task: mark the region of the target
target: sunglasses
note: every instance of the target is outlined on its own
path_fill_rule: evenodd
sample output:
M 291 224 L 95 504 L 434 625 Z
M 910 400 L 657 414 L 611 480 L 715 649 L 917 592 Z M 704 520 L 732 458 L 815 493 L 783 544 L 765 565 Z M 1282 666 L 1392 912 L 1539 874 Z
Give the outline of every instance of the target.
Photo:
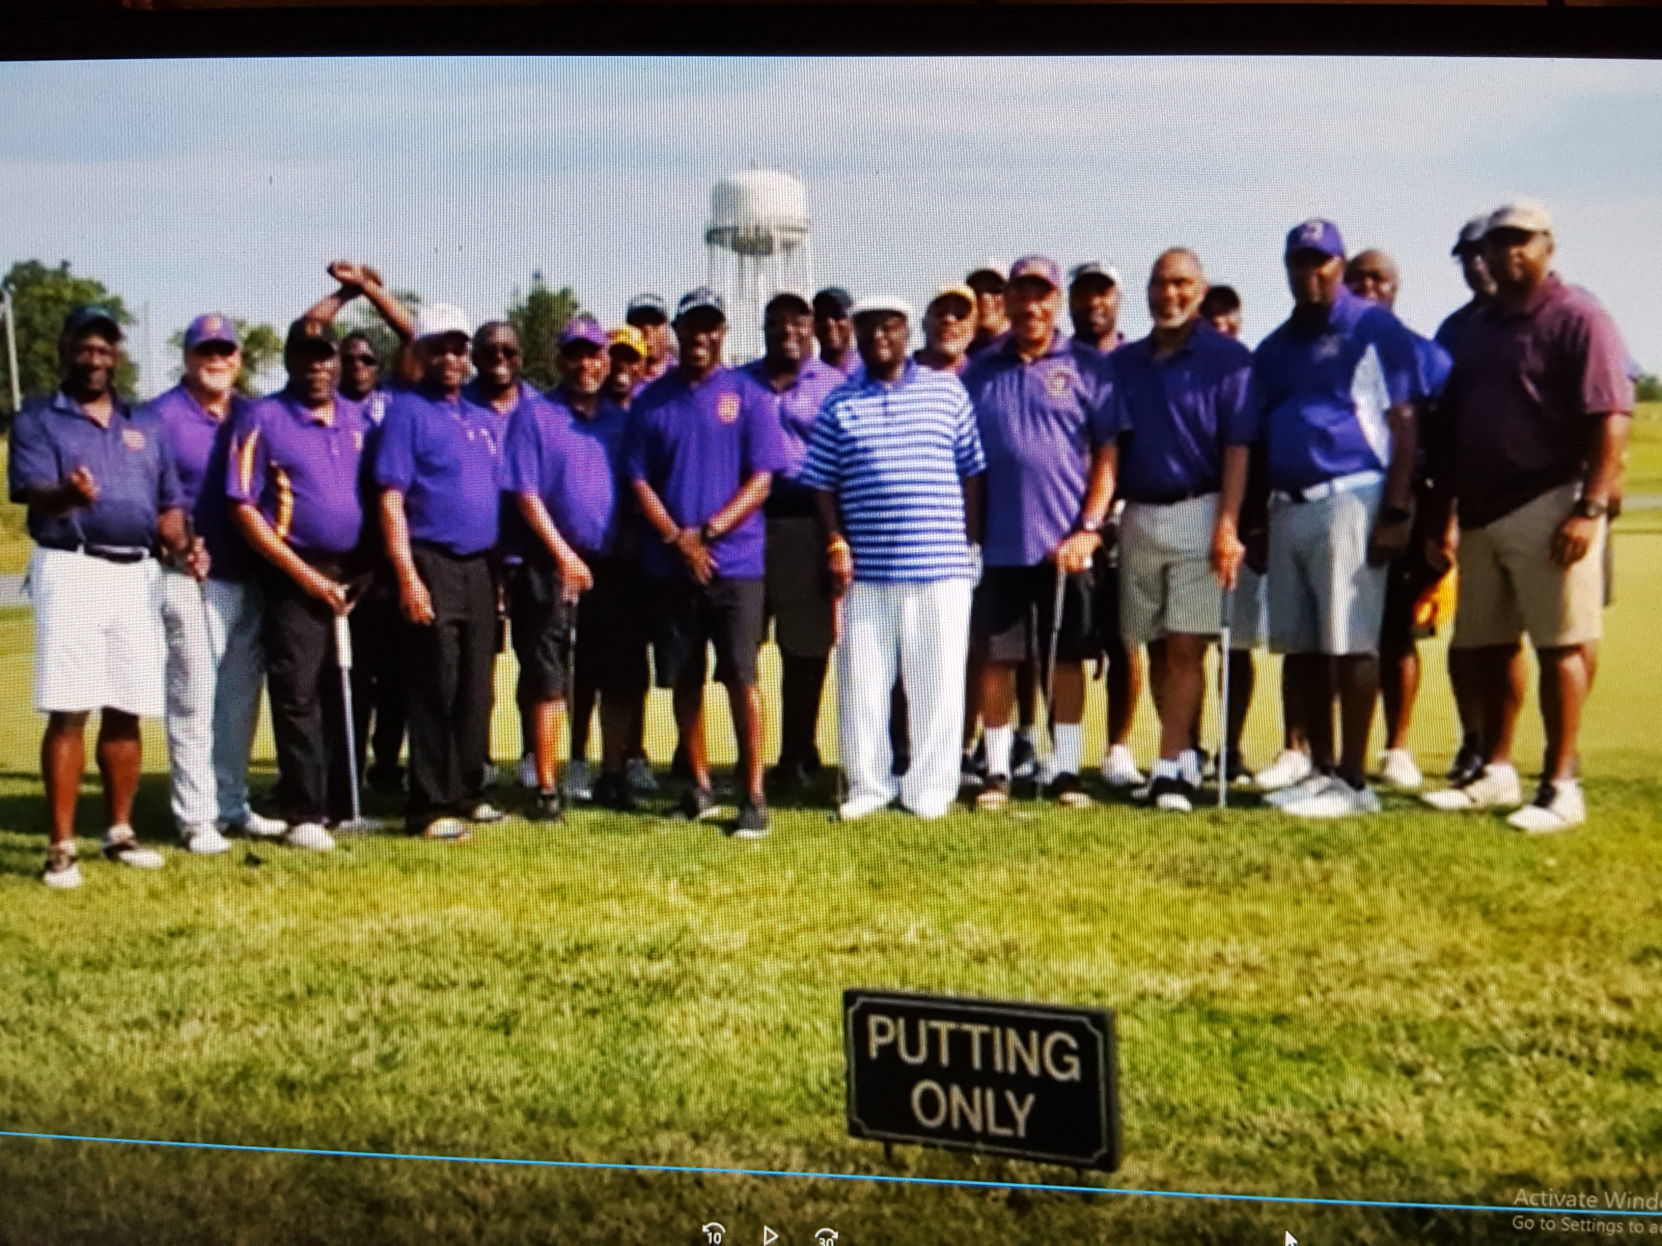
M 206 357 L 215 358 L 228 358 L 237 353 L 238 347 L 230 343 L 221 341 L 209 341 L 192 348 L 194 354 Z

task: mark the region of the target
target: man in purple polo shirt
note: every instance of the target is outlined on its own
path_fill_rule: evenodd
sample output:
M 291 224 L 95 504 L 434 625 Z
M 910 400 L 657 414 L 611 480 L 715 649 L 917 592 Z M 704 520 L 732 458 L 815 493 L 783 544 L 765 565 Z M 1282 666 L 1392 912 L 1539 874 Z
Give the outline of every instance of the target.
M 498 541 L 503 417 L 463 395 L 471 336 L 466 316 L 452 304 L 424 306 L 417 318 L 415 350 L 423 371 L 419 386 L 394 396 L 381 432 L 373 474 L 381 490 L 380 516 L 387 549 L 398 579 L 406 670 L 423 673 L 409 687 L 410 786 L 405 813 L 406 830 L 432 839 L 461 840 L 469 834 L 466 822 L 496 822 L 504 815 L 483 799 L 494 688 L 496 591 L 490 559 Z
M 1418 789 L 1424 780 L 1408 741 L 1420 681 L 1420 664 L 1416 642 L 1435 635 L 1437 620 L 1421 601 L 1452 568 L 1452 550 L 1444 550 L 1439 538 L 1445 525 L 1434 533 L 1426 527 L 1432 521 L 1425 453 L 1417 455 L 1413 482 L 1416 521 L 1406 550 L 1390 565 L 1380 641 L 1381 701 L 1386 733 L 1385 749 L 1380 766 L 1380 778 L 1389 786 L 1406 791 Z M 1346 265 L 1345 284 L 1356 296 L 1393 310 L 1401 280 L 1396 262 L 1382 250 L 1370 249 L 1355 254 Z M 1452 360 L 1436 342 L 1410 332 L 1420 367 L 1420 392 L 1416 417 L 1423 445 L 1433 434 L 1437 420 L 1437 408 Z
M 200 544 L 188 540 L 179 483 L 158 422 L 151 412 L 132 408 L 112 387 L 123 333 L 107 308 L 82 305 L 66 316 L 58 344 L 61 385 L 48 397 L 31 400 L 19 410 L 11 432 L 8 470 L 11 501 L 27 506 L 28 531 L 36 546 L 28 568 L 34 611 L 34 705 L 48 717 L 40 752 L 50 825 L 44 884 L 58 890 L 81 886 L 73 821 L 84 763 L 85 721 L 94 709 L 101 713 L 96 749 L 108 820 L 102 848 L 107 859 L 135 868 L 160 868 L 163 856 L 140 845 L 130 824 L 141 764 L 140 716 L 162 716 L 165 702 L 159 572 L 151 552 L 159 539 L 172 558 L 186 558 L 198 579 L 207 572 Z
M 824 683 L 834 638 L 833 602 L 822 560 L 822 544 L 813 491 L 795 482 L 806 457 L 808 438 L 825 399 L 845 378 L 844 373 L 815 356 L 815 319 L 812 304 L 798 292 L 778 292 L 764 309 L 764 355 L 737 370 L 756 385 L 762 401 L 780 425 L 789 465 L 776 476 L 766 502 L 765 603 L 781 658 L 780 754 L 772 775 L 780 787 L 801 789 L 821 772 L 817 730 Z
M 820 362 L 832 368 L 845 378 L 853 374 L 860 364 L 851 315 L 853 297 L 843 287 L 831 286 L 822 289 L 814 295 L 811 304 L 815 337 L 820 346 Z
M 1142 649 L 1125 642 L 1120 632 L 1119 512 L 1122 504 L 1118 499 L 1110 511 L 1093 568 L 1095 591 L 1093 612 L 1106 658 L 1107 746 L 1101 769 L 1103 779 L 1115 788 L 1140 788 L 1144 780 L 1128 745 L 1144 681 Z M 1074 345 L 1106 357 L 1126 340 L 1117 325 L 1121 306 L 1120 276 L 1114 267 L 1097 261 L 1085 261 L 1069 271 L 1068 302 Z M 1024 711 L 1031 716 L 1031 694 L 1024 695 Z
M 627 324 L 611 330 L 608 336 L 608 374 L 602 390 L 604 397 L 621 409 L 627 410 L 642 384 L 647 352 L 646 339 L 639 329 Z
M 1451 648 L 1447 654 L 1449 678 L 1461 726 L 1461 741 L 1446 777 L 1451 787 L 1463 787 L 1482 773 L 1487 754 L 1481 677 L 1473 669 L 1475 650 Z M 1450 252 L 1457 261 L 1471 298 L 1442 321 L 1433 338 L 1452 358 L 1463 329 L 1492 301 L 1496 288 L 1483 257 L 1483 240 L 1490 213 L 1484 213 L 1464 223 Z M 1520 644 L 1507 664 L 1508 698 L 1520 703 L 1525 695 L 1527 674 Z M 1434 458 L 1444 457 L 1436 436 L 1446 428 L 1446 422 L 1428 431 L 1427 453 Z M 1448 546 L 1452 550 L 1456 522 L 1451 510 Z
M 184 331 L 183 380 L 151 403 L 168 441 L 195 533 L 203 540 L 209 557 L 209 578 L 200 582 L 178 566 L 163 575 L 163 621 L 167 636 L 168 734 L 174 816 L 186 846 L 195 853 L 219 853 L 228 850 L 221 828 L 257 836 L 281 835 L 285 824 L 254 813 L 249 806 L 247 772 L 266 668 L 262 640 L 263 593 L 252 557 L 234 524 L 225 491 L 232 429 L 248 404 L 235 390 L 243 363 L 239 336 L 231 318 L 217 312 L 197 316 Z
M 1006 341 L 976 357 L 962 379 L 975 407 L 987 464 L 984 572 L 972 609 L 972 633 L 986 644 L 980 695 L 989 776 L 977 797 L 978 808 L 1000 809 L 1009 802 L 1016 668 L 1038 656 L 1048 662 L 1050 636 L 1055 628 L 1057 665 L 1050 674 L 1055 705 L 1045 707 L 1053 722 L 1048 795 L 1069 808 L 1089 805 L 1079 780 L 1084 692 L 1083 663 L 1098 652 L 1091 620 L 1091 568 L 1114 489 L 1114 417 L 1109 369 L 1100 356 L 1069 341 L 1057 326 L 1063 300 L 1061 271 L 1053 260 L 1035 254 L 1013 264 L 1005 297 L 1012 327 Z M 1054 619 L 1057 578 L 1064 577 L 1062 617 Z
M 1197 796 L 1201 768 L 1191 742 L 1204 697 L 1206 649 L 1219 632 L 1222 589 L 1232 589 L 1245 550 L 1236 534 L 1256 425 L 1251 403 L 1251 351 L 1214 330 L 1198 314 L 1207 285 L 1199 258 L 1187 248 L 1172 248 L 1156 259 L 1148 283 L 1148 303 L 1154 327 L 1149 337 L 1120 347 L 1113 360 L 1119 435 L 1117 485 L 1125 503 L 1120 526 L 1120 633 L 1128 647 L 1159 644 L 1157 703 L 1161 721 L 1160 749 L 1149 793 L 1158 809 L 1189 813 Z
M 248 407 L 234 427 L 225 488 L 241 535 L 264 562 L 264 641 L 278 773 L 276 802 L 289 824 L 285 840 L 295 847 L 327 852 L 335 844 L 324 824 L 349 818 L 352 802 L 344 707 L 336 681 L 335 619 L 348 610 L 348 579 L 353 573 L 364 522 L 363 451 L 370 426 L 361 405 L 338 394 L 339 356 L 332 328 L 301 319 L 291 327 L 283 355 L 289 379 L 283 390 Z
M 600 393 L 609 369 L 607 334 L 587 316 L 572 320 L 559 337 L 560 385 L 547 396 L 522 405 L 512 419 L 506 452 L 504 489 L 513 499 L 505 518 L 505 545 L 514 544 L 522 558 L 512 573 L 513 637 L 520 664 L 520 696 L 533 721 L 539 816 L 556 821 L 561 813 L 555 770 L 558 721 L 575 664 L 589 668 L 590 683 L 599 690 L 603 753 L 602 772 L 591 793 L 600 805 L 624 812 L 635 808 L 624 775 L 625 747 L 648 682 L 634 568 L 617 560 L 621 526 L 626 518 L 621 459 L 626 413 Z M 577 637 L 575 654 L 569 650 L 573 626 Z
M 679 812 L 690 820 L 710 817 L 715 807 L 705 744 L 703 698 L 707 647 L 716 647 L 715 678 L 726 686 L 739 748 L 740 806 L 735 835 L 749 839 L 767 834 L 768 820 L 762 785 L 763 704 L 756 682 L 756 659 L 764 624 L 764 523 L 761 511 L 774 475 L 791 467 L 780 422 L 752 381 L 720 363 L 727 322 L 721 298 L 703 287 L 681 297 L 674 324 L 679 347 L 679 365 L 639 395 L 630 413 L 624 456 L 635 496 L 650 528 L 642 556 L 654 609 L 656 674 L 659 686 L 673 688 L 676 720 L 691 779 Z
M 1459 596 L 1452 646 L 1470 652 L 1484 700 L 1486 769 L 1471 783 L 1426 797 L 1438 809 L 1476 809 L 1517 803 L 1522 794 L 1510 747 L 1521 703 L 1509 695 L 1508 662 L 1526 633 L 1540 663 L 1540 706 L 1546 739 L 1541 783 L 1533 801 L 1508 817 L 1514 829 L 1543 834 L 1578 825 L 1587 818 L 1576 756 L 1579 725 L 1592 680 L 1593 651 L 1601 635 L 1604 583 L 1601 563 L 1611 501 L 1619 497 L 1634 396 L 1625 346 L 1611 317 L 1588 291 L 1562 282 L 1554 270 L 1552 220 L 1543 205 L 1523 200 L 1496 210 L 1484 235 L 1484 259 L 1496 287 L 1495 296 L 1459 332 L 1445 403 L 1449 434 L 1448 488 L 1459 519 Z
M 1379 690 L 1378 646 L 1388 563 L 1406 548 L 1410 526 L 1419 368 L 1411 337 L 1387 309 L 1354 297 L 1343 285 L 1345 251 L 1338 229 L 1329 221 L 1312 218 L 1292 228 L 1285 241 L 1284 256 L 1294 307 L 1291 317 L 1260 344 L 1254 355 L 1254 383 L 1271 500 L 1268 577 L 1271 648 L 1288 656 L 1287 690 L 1301 699 L 1314 769 L 1304 780 L 1265 798 L 1295 816 L 1332 817 L 1375 812 L 1381 807 L 1366 778 L 1367 746 Z M 1332 722 L 1336 700 L 1342 724 L 1342 753 L 1335 757 Z

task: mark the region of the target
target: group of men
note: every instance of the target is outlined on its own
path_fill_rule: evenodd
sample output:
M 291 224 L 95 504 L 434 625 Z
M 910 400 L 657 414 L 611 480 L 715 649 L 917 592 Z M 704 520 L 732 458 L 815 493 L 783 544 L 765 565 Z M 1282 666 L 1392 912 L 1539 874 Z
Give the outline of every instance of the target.
M 51 821 L 47 884 L 80 884 L 73 827 L 87 714 L 102 710 L 97 749 L 107 802 L 106 858 L 146 869 L 164 863 L 131 832 L 141 715 L 166 716 L 175 820 L 191 852 L 225 852 L 228 831 L 325 851 L 354 808 L 359 762 L 373 785 L 404 789 L 407 831 L 449 841 L 505 816 L 486 796 L 500 616 L 513 639 L 528 817 L 558 821 L 568 797 L 628 811 L 655 782 L 642 745 L 649 683 L 672 691 L 682 818 L 717 814 L 703 719 L 711 650 L 738 741 L 736 837 L 768 833 L 757 656 L 770 622 L 781 658 L 779 791 L 817 775 L 819 703 L 835 654 L 844 822 L 893 806 L 938 818 L 969 788 L 977 808 L 1001 809 L 1026 773 L 1060 809 L 1092 804 L 1081 778 L 1087 664 L 1105 660 L 1110 686 L 1103 778 L 1172 813 L 1194 808 L 1208 758 L 1199 746 L 1208 650 L 1229 624 L 1231 695 L 1222 717 L 1217 782 L 1250 782 L 1239 749 L 1259 646 L 1282 653 L 1286 748 L 1254 781 L 1293 817 L 1376 813 L 1367 742 L 1384 685 L 1387 783 L 1421 785 L 1406 737 L 1420 675 L 1414 642 L 1436 624 L 1454 562 L 1460 568 L 1450 664 L 1463 738 L 1449 786 L 1425 797 L 1438 810 L 1514 807 L 1512 826 L 1543 833 L 1584 821 L 1575 738 L 1596 660 L 1607 575 L 1602 558 L 1632 409 L 1631 367 L 1613 322 L 1592 296 L 1556 277 L 1547 210 L 1521 201 L 1466 224 L 1454 246 L 1473 298 L 1425 340 L 1391 313 L 1400 278 L 1384 252 L 1348 253 L 1331 221 L 1295 225 L 1282 250 L 1294 310 L 1254 351 L 1240 343 L 1241 301 L 1182 246 L 1157 256 L 1145 287 L 1153 331 L 1134 342 L 1118 333 L 1121 275 L 1102 262 L 1063 270 L 1045 255 L 985 264 L 928 301 L 914 350 L 912 307 L 898 297 L 780 292 L 765 307 L 763 355 L 727 367 L 723 300 L 700 287 L 670 306 L 643 294 L 616 330 L 579 315 L 558 336 L 560 380 L 546 395 L 522 379 L 515 330 L 436 303 L 411 316 L 368 266 L 331 264 L 338 286 L 290 327 L 282 390 L 252 403 L 236 395 L 241 346 L 232 319 L 210 312 L 186 330 L 181 384 L 142 408 L 112 388 L 122 330 L 104 308 L 79 308 L 64 322 L 60 389 L 24 406 L 11 435 L 10 494 L 30 510 L 37 708 L 49 716 L 41 753 Z M 1527 805 L 1511 754 L 1526 634 L 1539 655 L 1546 748 L 1539 790 Z M 268 689 L 279 773 L 272 818 L 250 808 L 246 774 L 262 686 Z M 336 314 L 362 296 L 404 343 L 387 373 L 362 332 L 336 339 Z M 1147 782 L 1127 748 L 1145 652 L 1160 741 Z M 589 720 L 599 706 L 599 777 L 588 770 Z M 557 763 L 568 706 L 571 764 Z

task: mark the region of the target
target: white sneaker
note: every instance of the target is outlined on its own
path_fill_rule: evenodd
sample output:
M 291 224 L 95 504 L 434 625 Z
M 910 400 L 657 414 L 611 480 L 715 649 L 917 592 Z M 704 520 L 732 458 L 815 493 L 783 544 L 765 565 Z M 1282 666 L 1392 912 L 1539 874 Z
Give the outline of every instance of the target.
M 1145 776 L 1138 768 L 1129 747 L 1124 745 L 1114 745 L 1109 750 L 1101 766 L 1102 777 L 1109 785 L 1118 788 L 1133 788 L 1143 785 L 1146 781 Z
M 1379 776 L 1387 786 L 1404 791 L 1415 791 L 1423 784 L 1423 774 L 1408 749 L 1386 749 L 1382 757 Z
M 1290 804 L 1308 797 L 1324 789 L 1331 775 L 1313 771 L 1301 780 L 1289 786 L 1275 790 L 1264 795 L 1263 800 L 1266 806 L 1281 809 Z
M 536 791 L 539 787 L 539 780 L 536 767 L 536 761 L 533 754 L 527 753 L 520 758 L 517 771 L 517 781 L 522 788 Z
M 288 824 L 282 820 L 263 816 L 251 810 L 240 820 L 220 823 L 220 829 L 251 838 L 273 839 L 282 837 L 288 831 Z
M 504 812 L 486 801 L 479 801 L 469 811 L 468 818 L 472 823 L 486 824 L 499 822 L 504 820 L 506 816 Z
M 1178 760 L 1182 779 L 1192 787 L 1199 788 L 1203 783 L 1201 756 L 1197 750 L 1187 749 L 1180 752 Z
M 593 791 L 593 776 L 586 759 L 579 758 L 570 760 L 563 778 L 563 785 L 568 798 L 574 800 L 588 801 L 592 799 Z
M 1254 781 L 1259 791 L 1269 793 L 1282 791 L 1306 780 L 1312 773 L 1312 763 L 1308 754 L 1296 749 L 1284 749 L 1273 762 L 1254 776 Z
M 78 865 L 78 848 L 76 842 L 72 839 L 63 843 L 50 846 L 42 876 L 43 883 L 51 889 L 68 890 L 80 887 L 83 880 Z
M 316 851 L 331 851 L 335 846 L 335 841 L 323 825 L 312 822 L 298 824 L 289 828 L 283 838 L 292 847 Z
M 838 812 L 839 822 L 852 822 L 884 810 L 890 802 L 878 796 L 868 796 L 846 801 L 839 806 Z
M 659 785 L 648 760 L 644 758 L 629 758 L 625 764 L 625 781 L 630 790 L 639 793 L 651 793 L 659 790 Z
M 1521 781 L 1515 766 L 1488 765 L 1476 779 L 1462 787 L 1443 789 L 1424 794 L 1421 799 L 1431 808 L 1451 812 L 1469 811 L 1520 805 L 1522 801 Z
M 1554 784 L 1543 781 L 1534 801 L 1511 814 L 1506 821 L 1515 829 L 1533 835 L 1554 833 L 1582 824 L 1586 821 L 1585 800 L 1578 782 Z
M 186 850 L 193 854 L 204 855 L 222 854 L 229 851 L 231 846 L 214 824 L 201 824 L 182 828 L 181 838 Z
M 139 869 L 158 869 L 164 865 L 164 858 L 160 853 L 140 846 L 130 825 L 121 824 L 109 828 L 104 837 L 102 851 L 106 859 Z
M 1377 795 L 1370 786 L 1356 789 L 1338 776 L 1327 776 L 1324 786 L 1301 799 L 1281 805 L 1281 811 L 1289 816 L 1305 818 L 1332 818 L 1379 813 L 1381 808 Z

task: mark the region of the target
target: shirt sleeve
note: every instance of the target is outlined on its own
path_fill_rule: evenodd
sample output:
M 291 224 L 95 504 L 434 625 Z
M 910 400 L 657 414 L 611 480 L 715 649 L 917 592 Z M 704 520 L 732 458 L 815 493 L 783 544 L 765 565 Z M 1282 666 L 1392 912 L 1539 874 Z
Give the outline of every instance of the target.
M 265 433 L 260 412 L 256 407 L 240 417 L 233 432 L 227 466 L 226 493 L 230 503 L 257 505 L 264 491 L 269 465 L 269 440 Z
M 1086 414 L 1088 432 L 1093 446 L 1100 447 L 1116 439 L 1124 427 L 1115 368 L 1109 355 L 1094 363 L 1093 390 L 1093 401 Z
M 408 402 L 395 398 L 390 405 L 382 426 L 375 461 L 375 480 L 380 487 L 401 492 L 407 491 L 415 479 L 415 413 Z
M 1433 340 L 1417 339 L 1416 344 L 1419 363 L 1419 398 L 1433 402 L 1440 399 L 1446 386 L 1452 366 L 1452 360 L 1449 354 L 1443 347 Z
M 1378 309 L 1372 318 L 1373 322 L 1368 339 L 1377 352 L 1387 396 L 1392 406 L 1401 406 L 1423 397 L 1419 356 L 1412 333 L 1388 312 Z
M 531 404 L 525 402 L 511 415 L 506 433 L 502 458 L 502 490 L 516 494 L 541 494 L 542 488 L 537 431 L 537 414 Z
M 976 412 L 967 392 L 960 388 L 954 444 L 954 457 L 959 478 L 963 479 L 986 473 L 987 467 Z
M 156 437 L 158 449 L 158 513 L 186 507 L 188 500 L 179 475 L 177 462 L 171 440 L 163 423 L 158 419 L 150 421 Z
M 58 484 L 63 474 L 56 449 L 47 436 L 40 409 L 25 407 L 17 416 L 10 435 L 8 470 L 9 499 L 15 503 L 26 503 L 29 491 Z
M 749 381 L 742 383 L 743 421 L 742 439 L 744 473 L 746 477 L 758 472 L 782 473 L 790 470 L 791 460 L 782 424 L 772 404 L 757 393 Z
M 807 444 L 805 462 L 797 478 L 798 483 L 812 489 L 834 492 L 840 491 L 842 484 L 841 466 L 843 459 L 841 451 L 842 429 L 838 405 L 828 398 L 814 422 Z
M 1628 370 L 1629 356 L 1613 318 L 1601 308 L 1593 308 L 1581 324 L 1579 395 L 1584 415 L 1604 415 L 1614 412 L 1631 413 L 1634 405 L 1634 386 Z
M 1225 376 L 1219 390 L 1219 415 L 1225 446 L 1250 446 L 1258 440 L 1260 427 L 1259 408 L 1254 382 L 1251 355 L 1244 355 Z

